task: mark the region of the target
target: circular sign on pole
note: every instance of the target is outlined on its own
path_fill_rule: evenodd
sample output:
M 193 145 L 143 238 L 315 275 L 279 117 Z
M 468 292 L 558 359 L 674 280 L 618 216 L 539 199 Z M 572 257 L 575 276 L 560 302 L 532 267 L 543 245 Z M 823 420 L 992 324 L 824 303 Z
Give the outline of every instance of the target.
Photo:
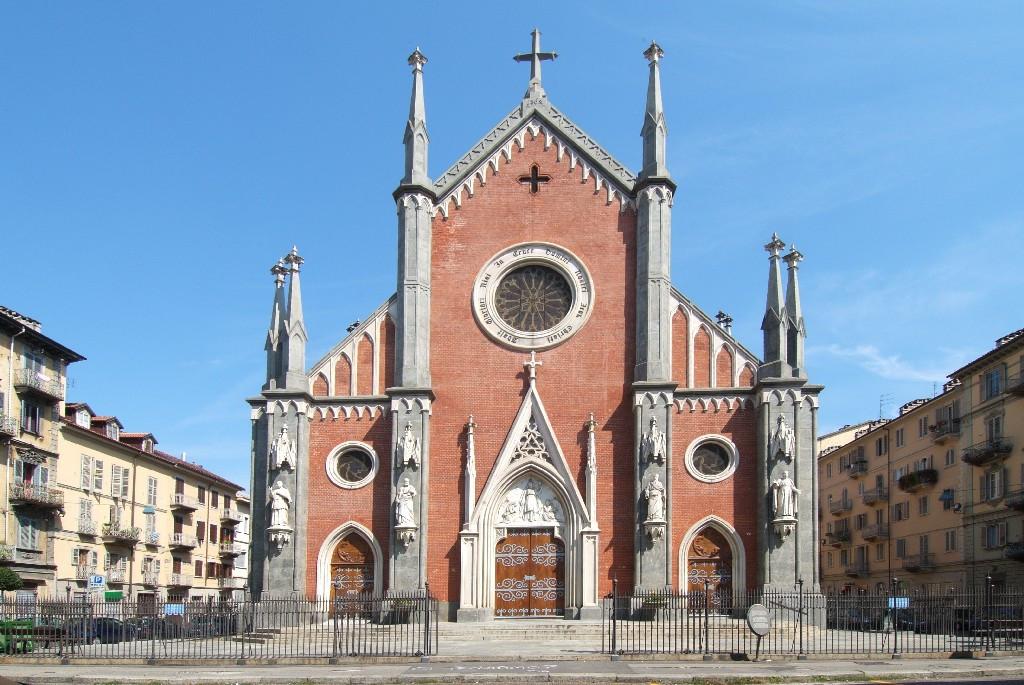
M 771 616 L 768 608 L 761 604 L 754 604 L 749 607 L 746 617 L 748 626 L 755 635 L 761 637 L 769 633 L 771 629 Z

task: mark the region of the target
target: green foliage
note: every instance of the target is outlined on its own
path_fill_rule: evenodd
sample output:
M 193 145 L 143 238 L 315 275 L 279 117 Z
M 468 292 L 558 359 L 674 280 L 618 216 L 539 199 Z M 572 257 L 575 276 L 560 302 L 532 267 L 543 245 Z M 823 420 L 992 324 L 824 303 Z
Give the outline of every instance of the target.
M 9 591 L 15 591 L 21 589 L 23 586 L 22 578 L 14 571 L 5 567 L 0 567 L 0 591 L 4 592 Z

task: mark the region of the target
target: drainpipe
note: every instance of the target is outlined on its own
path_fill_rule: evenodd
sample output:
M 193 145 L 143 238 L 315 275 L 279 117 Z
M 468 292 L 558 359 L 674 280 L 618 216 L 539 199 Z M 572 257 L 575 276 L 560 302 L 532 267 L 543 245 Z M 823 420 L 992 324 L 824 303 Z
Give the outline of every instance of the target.
M 25 326 L 21 326 L 21 330 L 17 333 L 13 334 L 10 339 L 8 365 L 8 390 L 4 400 L 5 405 L 3 408 L 5 414 L 9 416 L 9 408 L 12 402 L 11 398 L 14 392 L 13 377 L 14 343 L 15 338 L 25 333 L 27 329 Z M 7 508 L 4 512 L 3 541 L 5 545 L 8 544 L 8 519 L 10 512 L 9 485 L 12 477 L 11 460 L 11 451 L 13 451 L 8 440 L 8 476 L 4 482 L 4 500 L 8 503 Z

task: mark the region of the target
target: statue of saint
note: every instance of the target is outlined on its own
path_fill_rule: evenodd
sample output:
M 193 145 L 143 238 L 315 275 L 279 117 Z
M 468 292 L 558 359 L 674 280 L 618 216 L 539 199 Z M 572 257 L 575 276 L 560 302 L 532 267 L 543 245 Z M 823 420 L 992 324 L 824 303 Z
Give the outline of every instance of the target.
M 420 443 L 413 433 L 413 428 L 411 423 L 406 423 L 402 437 L 400 439 L 396 448 L 396 454 L 399 464 L 414 466 L 418 466 L 420 461 Z
M 796 518 L 798 511 L 798 497 L 800 490 L 796 488 L 795 483 L 790 477 L 788 471 L 783 471 L 782 477 L 770 483 L 773 495 L 774 519 Z
M 288 528 L 288 512 L 292 498 L 290 493 L 281 480 L 277 480 L 270 492 L 271 498 L 271 527 L 275 527 Z
M 527 522 L 534 522 L 542 520 L 544 515 L 544 505 L 537 493 L 535 483 L 531 478 L 527 483 L 524 490 L 522 501 L 522 518 Z
M 396 527 L 416 527 L 414 508 L 414 499 L 417 493 L 416 489 L 411 484 L 409 478 L 404 478 L 401 485 L 396 492 L 395 507 Z
M 664 521 L 664 485 L 661 483 L 659 474 L 655 473 L 644 490 L 644 495 L 647 501 L 647 514 L 646 521 L 650 522 L 659 521 Z
M 659 464 L 664 463 L 666 450 L 666 437 L 664 432 L 658 429 L 658 425 L 656 417 L 652 416 L 650 420 L 650 428 L 648 433 L 641 439 L 640 454 L 641 461 L 645 460 L 655 462 Z
M 296 445 L 289 435 L 287 426 L 283 426 L 279 434 L 272 444 L 270 450 L 271 464 L 271 468 L 275 470 L 284 469 L 284 468 L 293 469 L 296 455 Z
M 777 427 L 771 438 L 770 445 L 770 457 L 773 458 L 781 452 L 785 459 L 790 460 L 793 458 L 795 450 L 795 436 L 793 431 L 788 425 L 784 417 L 780 415 L 777 422 Z

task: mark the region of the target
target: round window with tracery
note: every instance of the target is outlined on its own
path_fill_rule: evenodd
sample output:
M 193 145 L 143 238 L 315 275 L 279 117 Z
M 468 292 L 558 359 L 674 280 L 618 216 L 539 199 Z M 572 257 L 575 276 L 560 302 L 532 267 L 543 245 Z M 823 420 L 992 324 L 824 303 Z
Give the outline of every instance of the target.
M 705 435 L 695 441 L 688 447 L 685 457 L 686 470 L 696 479 L 707 482 L 716 482 L 726 479 L 734 473 L 738 465 L 739 453 L 734 443 L 723 435 Z
M 358 442 L 348 442 L 338 446 L 332 452 L 326 463 L 327 472 L 331 481 L 338 486 L 349 489 L 359 488 L 370 482 L 376 474 L 378 463 L 376 455 L 368 445 Z
M 538 264 L 532 264 L 509 271 L 499 282 L 495 295 L 495 307 L 502 320 L 517 330 L 532 333 L 548 330 L 559 324 L 569 312 L 573 299 L 573 291 L 565 277 L 554 268 Z

